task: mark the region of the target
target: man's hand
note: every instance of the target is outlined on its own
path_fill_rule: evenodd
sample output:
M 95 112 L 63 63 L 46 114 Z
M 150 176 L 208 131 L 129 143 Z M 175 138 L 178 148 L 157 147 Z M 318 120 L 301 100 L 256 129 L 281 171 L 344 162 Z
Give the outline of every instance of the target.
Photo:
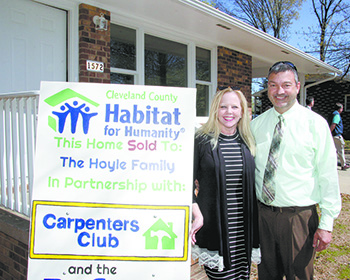
M 315 251 L 319 252 L 327 248 L 329 245 L 332 239 L 332 232 L 327 231 L 322 229 L 317 229 L 317 230 L 314 236 L 313 243 L 313 247 L 317 250 Z

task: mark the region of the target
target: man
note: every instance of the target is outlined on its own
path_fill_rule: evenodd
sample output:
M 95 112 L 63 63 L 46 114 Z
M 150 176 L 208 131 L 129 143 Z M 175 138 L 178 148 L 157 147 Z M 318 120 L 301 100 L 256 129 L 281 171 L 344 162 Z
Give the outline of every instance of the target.
M 310 96 L 309 95 L 306 99 L 306 107 L 311 110 L 312 110 L 312 108 L 314 105 L 314 97 Z
M 325 250 L 331 241 L 332 235 L 333 221 L 340 213 L 341 203 L 338 180 L 336 154 L 331 134 L 327 123 L 322 117 L 300 105 L 296 100 L 300 87 L 297 70 L 291 62 L 282 61 L 276 63 L 270 68 L 268 76 L 268 97 L 274 106 L 252 121 L 252 131 L 256 141 L 256 174 L 256 191 L 259 202 L 259 227 L 262 262 L 258 267 L 259 280 L 285 279 L 313 279 L 313 263 L 315 252 Z M 321 207 L 321 218 L 319 222 L 316 209 L 316 203 Z
M 336 103 L 335 111 L 332 114 L 330 120 L 330 129 L 332 133 L 333 138 L 337 153 L 338 156 L 340 160 L 342 170 L 346 170 L 350 167 L 346 162 L 344 149 L 345 147 L 345 142 L 342 136 L 343 130 L 343 125 L 342 120 L 340 114 L 342 113 L 343 109 L 343 105 L 340 103 Z

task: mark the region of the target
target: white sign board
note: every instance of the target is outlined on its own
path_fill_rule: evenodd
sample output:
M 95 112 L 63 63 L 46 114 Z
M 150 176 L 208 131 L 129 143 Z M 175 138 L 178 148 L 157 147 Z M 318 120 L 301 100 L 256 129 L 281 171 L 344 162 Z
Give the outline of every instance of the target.
M 35 175 L 32 210 L 28 276 L 28 280 L 54 280 L 171 279 L 190 279 L 189 233 L 193 175 L 193 147 L 195 112 L 195 89 L 181 88 L 100 84 L 44 82 L 41 87 L 39 109 L 35 167 Z

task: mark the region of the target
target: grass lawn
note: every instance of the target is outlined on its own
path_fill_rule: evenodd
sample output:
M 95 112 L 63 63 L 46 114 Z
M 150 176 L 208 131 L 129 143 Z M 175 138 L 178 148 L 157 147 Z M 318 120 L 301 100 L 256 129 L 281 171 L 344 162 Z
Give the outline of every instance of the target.
M 346 153 L 350 153 L 350 141 L 346 141 L 345 139 L 345 151 Z
M 327 250 L 317 253 L 315 263 L 315 280 L 338 279 L 350 279 L 350 195 L 342 194 L 342 210 L 339 217 L 335 221 L 333 233 L 333 240 L 330 246 Z

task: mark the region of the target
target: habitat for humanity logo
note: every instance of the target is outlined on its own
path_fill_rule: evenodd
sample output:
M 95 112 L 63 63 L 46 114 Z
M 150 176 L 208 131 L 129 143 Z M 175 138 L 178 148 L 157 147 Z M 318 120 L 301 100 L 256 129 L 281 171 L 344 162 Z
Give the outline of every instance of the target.
M 80 94 L 76 92 L 71 89 L 67 88 L 51 96 L 44 100 L 47 104 L 56 109 L 51 113 L 55 116 L 48 116 L 48 125 L 55 131 L 61 133 L 65 130 L 66 124 L 68 124 L 67 120 L 69 115 L 71 133 L 75 134 L 77 129 L 77 125 L 81 123 L 84 134 L 87 134 L 89 129 L 90 119 L 99 113 L 94 112 L 90 112 L 90 106 L 98 107 L 99 104 Z

